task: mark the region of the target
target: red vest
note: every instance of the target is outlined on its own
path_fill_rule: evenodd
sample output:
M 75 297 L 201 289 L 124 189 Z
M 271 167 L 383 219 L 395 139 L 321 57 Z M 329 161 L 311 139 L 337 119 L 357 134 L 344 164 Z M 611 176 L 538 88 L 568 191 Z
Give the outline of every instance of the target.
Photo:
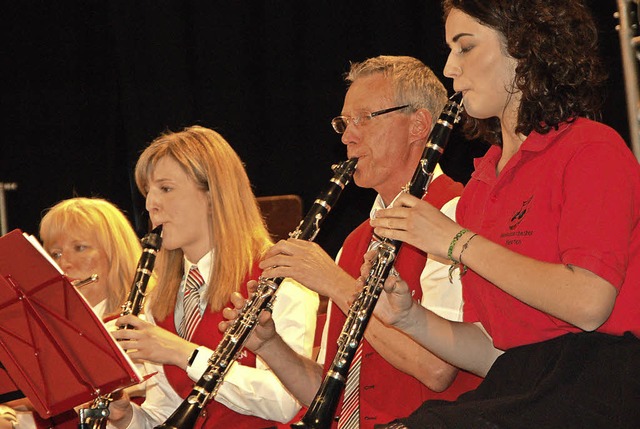
M 210 401 L 198 418 L 195 427 L 196 429 L 201 428 L 211 429 L 215 428 L 254 429 L 273 427 L 277 423 L 256 417 L 237 413 L 217 401 Z M 195 331 L 191 341 L 214 350 L 222 339 L 224 334 L 218 330 L 218 323 L 225 320 L 220 312 L 205 311 L 203 317 Z M 192 390 L 194 383 L 181 368 L 171 365 L 164 365 L 164 370 L 168 380 L 173 388 L 181 397 L 186 398 Z M 239 363 L 246 366 L 255 367 L 256 356 L 245 348 L 240 353 Z M 176 330 L 173 312 L 161 321 L 157 321 L 157 325 L 175 334 Z M 256 264 L 251 274 L 242 282 L 241 291 L 247 296 L 246 283 L 252 279 L 257 279 L 261 271 Z M 229 302 L 226 306 L 232 306 Z
M 415 378 L 397 369 L 383 359 L 366 340 L 363 340 L 363 353 L 360 376 L 360 428 L 372 428 L 374 424 L 382 424 L 398 418 L 407 416 L 426 400 L 433 399 L 453 400 L 457 398 L 460 394 L 473 389 L 479 384 L 481 378 L 461 371 L 451 386 L 442 393 L 435 393 Z M 340 259 L 338 264 L 354 277 L 359 277 L 363 259 L 372 238 L 372 228 L 367 220 L 352 232 L 345 241 Z M 395 267 L 414 293 L 415 300 L 422 299 L 422 290 L 420 284 L 420 276 L 426 262 L 426 254 L 411 245 L 403 244 L 397 256 Z M 424 199 L 439 209 L 447 202 L 460 195 L 463 186 L 442 174 L 430 184 L 429 191 Z M 337 351 L 337 340 L 347 317 L 336 306 L 332 308 L 329 327 L 325 368 L 325 372 L 328 370 Z

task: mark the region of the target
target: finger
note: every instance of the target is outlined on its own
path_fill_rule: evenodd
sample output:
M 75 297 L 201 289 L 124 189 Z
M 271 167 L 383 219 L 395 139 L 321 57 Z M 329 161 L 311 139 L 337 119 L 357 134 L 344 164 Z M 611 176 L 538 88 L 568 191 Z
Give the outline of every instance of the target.
M 233 292 L 230 298 L 231 303 L 233 304 L 236 309 L 239 309 L 243 307 L 246 300 L 245 299 L 239 292 Z
M 407 193 L 402 193 L 396 200 L 394 203 L 394 207 L 414 207 L 420 201 L 422 201 L 420 199 Z
M 249 295 L 250 295 L 256 292 L 258 287 L 258 282 L 255 280 L 250 280 L 247 284 L 247 288 Z
M 364 258 L 365 262 L 371 262 L 376 256 L 378 252 L 374 249 L 367 251 L 364 256 Z
M 235 320 L 236 319 L 238 315 L 238 311 L 237 311 L 234 309 L 228 308 L 224 308 L 222 312 L 223 317 L 229 321 Z
M 347 303 L 349 306 L 349 307 L 353 306 L 354 302 L 357 300 L 360 295 L 360 293 L 355 293 L 348 297 L 347 299 Z
M 125 352 L 133 350 L 137 350 L 138 346 L 137 341 L 136 341 L 129 339 L 120 339 L 122 340 L 118 340 L 118 343 L 122 348 Z
M 272 316 L 271 311 L 270 309 L 264 309 L 260 314 L 258 320 L 258 324 L 263 325 L 267 323 L 271 320 Z
M 135 340 L 139 339 L 140 335 L 141 335 L 139 331 L 130 329 L 119 329 L 117 330 L 112 332 L 111 334 L 113 338 L 119 341 L 128 340 L 130 339 Z
M 126 326 L 129 330 L 133 326 L 133 329 L 140 329 L 148 323 L 138 317 L 130 314 L 121 317 L 116 320 L 115 325 L 122 329 Z
M 360 271 L 360 277 L 364 279 L 366 279 L 368 276 L 371 270 L 371 266 L 373 266 L 369 263 L 366 262 L 361 266 Z
M 279 254 L 283 253 L 287 254 L 288 252 L 289 244 L 287 240 L 280 240 L 269 249 L 267 251 L 265 254 L 263 259 L 265 259 L 273 257 Z
M 223 322 L 219 322 L 218 327 L 219 331 L 224 332 L 226 331 L 231 324 L 231 322 L 225 321 L 221 321 Z
M 271 257 L 266 258 L 259 263 L 259 268 L 266 270 L 276 267 L 281 266 L 287 266 L 291 264 L 293 255 L 291 254 L 279 254 Z
M 291 277 L 293 273 L 291 270 L 292 267 L 288 265 L 278 265 L 274 266 L 270 266 L 263 269 L 262 276 L 268 278 Z
M 387 239 L 398 240 L 403 241 L 404 236 L 402 234 L 406 232 L 406 231 L 399 229 L 395 229 L 383 227 L 379 226 L 374 228 L 374 234 Z
M 395 292 L 397 287 L 398 281 L 398 277 L 394 276 L 389 276 L 385 281 L 384 285 L 384 289 L 386 293 L 391 294 Z

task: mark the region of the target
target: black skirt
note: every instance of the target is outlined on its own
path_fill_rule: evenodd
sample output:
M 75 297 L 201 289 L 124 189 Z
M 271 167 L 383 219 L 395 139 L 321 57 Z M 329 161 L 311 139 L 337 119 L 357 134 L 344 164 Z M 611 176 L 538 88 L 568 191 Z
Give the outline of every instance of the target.
M 597 333 L 566 334 L 553 340 L 510 349 L 497 359 L 485 379 L 476 390 L 463 394 L 455 402 L 439 401 L 427 401 L 407 418 L 396 420 L 392 424 L 375 426 L 380 428 L 461 429 L 500 429 L 523 428 L 540 429 L 544 428 L 579 429 L 640 428 L 640 340 L 628 332 L 623 336 L 614 336 Z

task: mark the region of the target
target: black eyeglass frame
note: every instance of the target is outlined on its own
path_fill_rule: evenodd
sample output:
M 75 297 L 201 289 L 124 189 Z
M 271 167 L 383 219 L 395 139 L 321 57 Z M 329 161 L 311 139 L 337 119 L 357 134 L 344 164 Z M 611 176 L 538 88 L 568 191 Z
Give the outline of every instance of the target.
M 343 134 L 346 130 L 347 127 L 351 121 L 354 125 L 358 126 L 365 119 L 369 120 L 375 117 L 396 111 L 406 108 L 410 106 L 410 104 L 404 104 L 406 105 L 397 106 L 372 112 L 364 115 L 353 117 L 342 115 L 336 117 L 331 120 L 331 124 L 335 132 L 339 134 Z M 340 121 L 344 126 L 340 132 L 341 127 L 337 125 Z

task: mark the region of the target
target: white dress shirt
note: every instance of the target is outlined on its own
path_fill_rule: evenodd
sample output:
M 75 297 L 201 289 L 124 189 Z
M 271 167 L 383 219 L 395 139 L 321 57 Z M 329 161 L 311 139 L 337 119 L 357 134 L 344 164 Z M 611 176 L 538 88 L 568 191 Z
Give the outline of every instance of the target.
M 284 422 L 291 420 L 302 407 L 282 384 L 261 359 L 257 356 L 255 368 L 242 365 L 236 362 L 231 366 L 214 400 L 241 414 L 253 415 L 269 420 Z M 319 299 L 316 293 L 309 290 L 288 278 L 281 283 L 278 289 L 272 315 L 279 334 L 288 345 L 299 354 L 310 357 L 312 353 Z M 162 365 L 146 364 L 148 373 L 157 372 L 147 383 L 146 399 L 141 407 L 134 404 L 134 416 L 128 427 L 133 429 L 152 428 L 165 420 L 184 401 L 168 383 Z M 196 383 L 205 371 L 213 351 L 206 347 L 200 346 L 195 360 L 187 370 L 187 375 Z M 212 253 L 208 253 L 196 264 L 204 279 L 210 279 Z M 183 287 L 181 287 L 176 303 L 176 318 L 182 315 L 182 301 Z M 201 290 L 201 312 L 206 309 L 207 304 L 204 300 L 207 284 Z M 193 264 L 185 259 L 185 274 Z
M 458 273 L 453 274 L 453 284 L 449 280 L 449 266 L 428 258 L 420 278 L 422 293 L 421 305 L 442 317 L 454 321 L 462 321 L 462 285 Z M 327 309 L 327 316 L 323 331 L 320 351 L 317 359 L 319 363 L 324 365 L 326 358 L 326 346 L 328 338 L 328 329 L 332 311 L 339 311 L 331 301 Z M 441 211 L 454 220 L 459 196 L 444 204 Z M 386 208 L 382 198 L 378 193 L 369 216 L 374 217 L 377 210 Z M 432 180 L 434 180 L 443 173 L 439 165 L 437 165 Z M 337 264 L 342 252 L 341 248 L 336 258 Z M 394 200 L 398 198 L 401 194 L 399 193 Z M 328 358 L 333 359 L 333 355 Z

